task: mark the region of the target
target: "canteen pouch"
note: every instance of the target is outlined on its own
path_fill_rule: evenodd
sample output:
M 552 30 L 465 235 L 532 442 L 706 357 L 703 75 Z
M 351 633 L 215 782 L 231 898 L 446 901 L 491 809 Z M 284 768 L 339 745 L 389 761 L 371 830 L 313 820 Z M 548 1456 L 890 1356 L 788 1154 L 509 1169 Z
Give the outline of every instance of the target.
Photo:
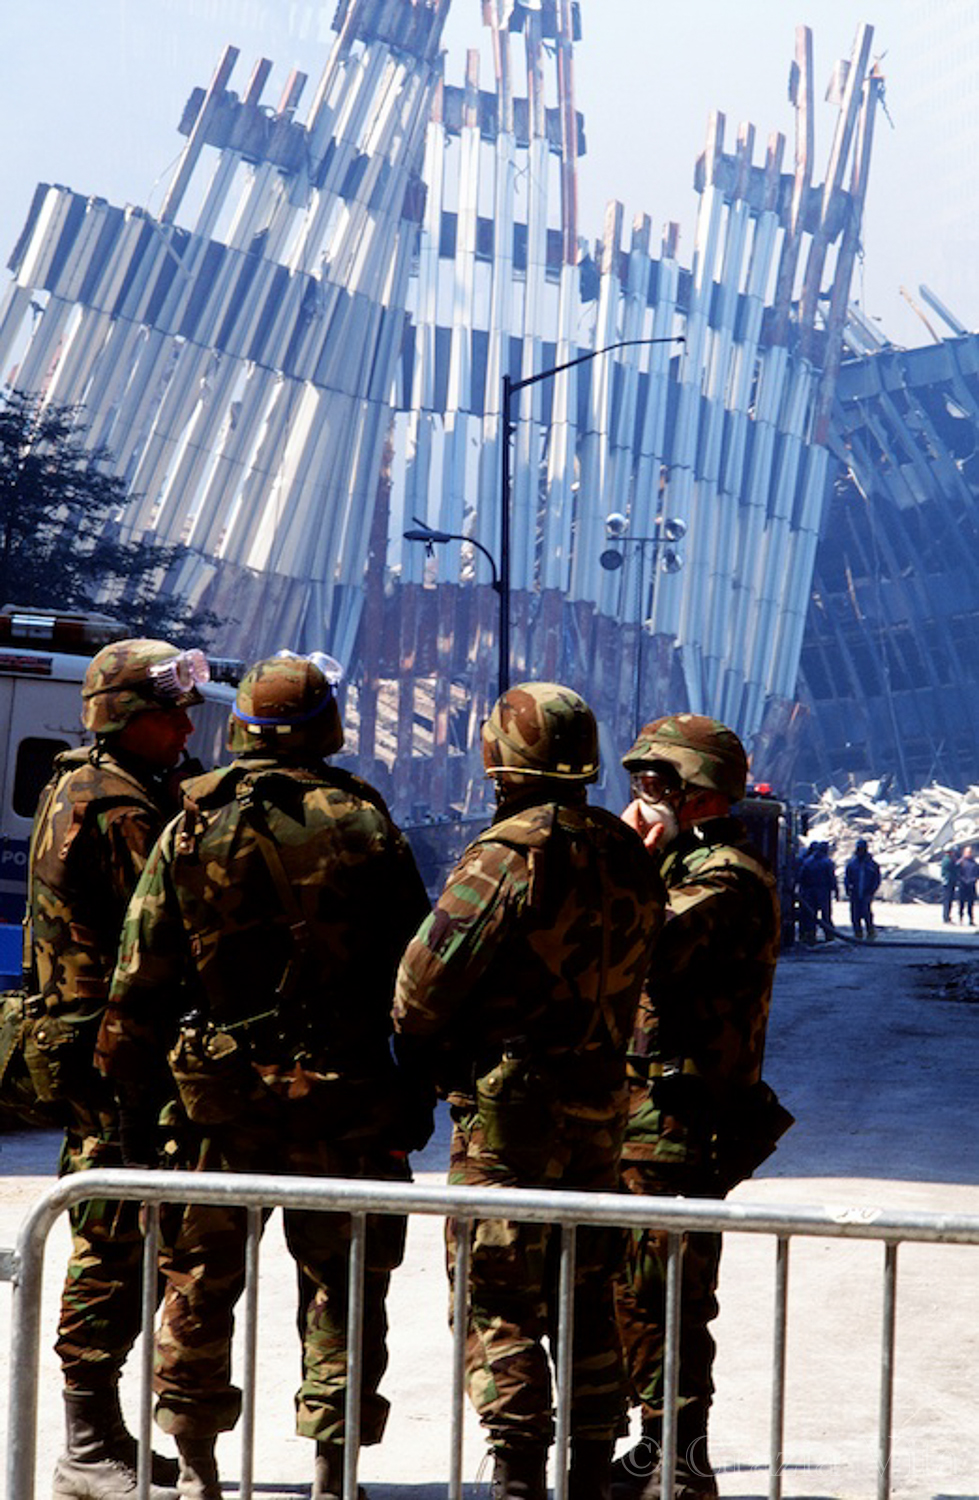
M 62 1103 L 73 1098 L 84 1097 L 90 1090 L 95 1041 L 98 1027 L 98 1017 L 75 1022 L 46 1013 L 40 996 L 30 996 L 25 999 L 24 1059 L 37 1100 L 46 1105 Z
M 39 1021 L 47 1021 L 46 1013 L 41 996 L 20 989 L 0 994 L 0 1106 L 11 1112 L 19 1120 L 31 1125 L 48 1126 L 60 1123 L 60 1112 L 52 1100 L 40 1096 L 28 1060 L 28 1040 Z M 50 1093 L 51 1083 L 46 1066 L 44 1072 L 44 1086 Z
M 254 1092 L 256 1077 L 247 1052 L 230 1032 L 208 1023 L 184 1022 L 181 1026 L 176 1043 L 168 1055 L 168 1061 L 181 1103 L 189 1119 L 198 1125 L 215 1125 L 228 1123 L 244 1113 Z
M 477 1110 L 485 1141 L 490 1150 L 517 1171 L 518 1175 L 540 1176 L 546 1168 L 557 1127 L 559 1111 L 554 1081 L 529 1058 L 506 1048 L 500 1061 L 488 1072 L 475 1080 Z

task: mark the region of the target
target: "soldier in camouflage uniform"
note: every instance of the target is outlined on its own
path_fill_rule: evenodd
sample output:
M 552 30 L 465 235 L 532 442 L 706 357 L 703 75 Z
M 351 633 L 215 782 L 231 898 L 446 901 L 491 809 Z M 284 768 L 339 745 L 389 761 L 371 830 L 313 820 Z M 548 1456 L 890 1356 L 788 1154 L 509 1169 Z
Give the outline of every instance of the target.
M 186 708 L 202 700 L 194 682 L 207 674 L 203 657 L 158 640 L 132 639 L 105 646 L 92 660 L 82 685 L 82 725 L 95 734 L 95 745 L 60 754 L 38 804 L 30 851 L 29 898 L 36 982 L 46 1007 L 45 1032 L 52 1076 L 63 1101 L 67 1122 L 59 1172 L 122 1165 L 121 1121 L 112 1094 L 94 1065 L 93 1051 L 127 904 L 154 841 L 177 806 L 169 784 L 192 727 Z M 141 1326 L 142 1240 L 135 1203 L 89 1201 L 71 1210 L 72 1245 L 56 1342 L 65 1381 L 67 1445 L 54 1473 L 55 1500 L 115 1500 L 135 1494 L 135 1442 L 124 1426 L 117 1393 L 120 1370 Z M 174 1461 L 154 1458 L 154 1476 L 165 1483 L 176 1478 Z M 154 1496 L 174 1493 L 154 1488 Z
M 631 772 L 634 799 L 622 817 L 641 834 L 667 886 L 667 920 L 654 952 L 629 1055 L 630 1106 L 621 1164 L 624 1189 L 641 1194 L 721 1197 L 767 1155 L 785 1122 L 760 1075 L 777 952 L 780 916 L 773 876 L 730 809 L 745 793 L 747 761 L 739 738 L 721 723 L 701 715 L 681 714 L 655 720 L 643 729 L 622 764 Z M 658 1500 L 660 1493 L 667 1235 L 658 1229 L 630 1232 L 623 1276 L 617 1289 L 617 1310 L 634 1402 L 641 1405 L 643 1439 L 614 1466 L 613 1500 Z M 681 1282 L 681 1325 L 675 1500 L 697 1500 L 718 1495 L 706 1445 L 714 1344 L 707 1326 L 717 1312 L 716 1291 L 721 1243 L 718 1233 L 685 1235 Z
M 483 762 L 496 783 L 499 807 L 493 825 L 463 853 L 434 911 L 409 946 L 399 970 L 394 1011 L 400 1046 L 419 1068 L 429 1067 L 450 1101 L 453 1122 L 451 1184 L 614 1190 L 625 1114 L 625 1053 L 653 940 L 663 919 L 663 889 L 641 842 L 612 815 L 587 805 L 586 786 L 598 773 L 597 731 L 592 712 L 575 692 L 550 682 L 516 686 L 500 699 L 483 729 Z M 551 1226 L 486 1218 L 470 1226 L 472 1260 L 466 1361 L 469 1393 L 494 1449 L 494 1500 L 546 1500 L 545 1466 L 553 1429 L 550 1374 L 543 1339 L 555 1347 L 558 1238 Z M 613 1443 L 624 1417 L 624 1391 L 608 1268 L 620 1251 L 618 1233 L 583 1229 L 579 1234 L 574 1329 L 570 1495 L 591 1500 L 607 1495 Z M 448 1224 L 448 1274 L 453 1275 L 457 1227 Z
M 371 786 L 323 760 L 341 748 L 343 733 L 334 688 L 340 670 L 332 659 L 281 654 L 252 668 L 240 684 L 228 729 L 234 763 L 186 785 L 184 813 L 168 825 L 152 854 L 130 905 L 100 1042 L 104 1069 L 135 1102 L 150 1076 L 173 1072 L 200 1169 L 408 1180 L 406 1152 L 428 1139 L 432 1110 L 403 1094 L 389 1046 L 391 998 L 398 959 L 429 904 L 409 847 Z M 214 1438 L 238 1420 L 241 1393 L 231 1382 L 230 1353 L 233 1310 L 244 1284 L 246 1211 L 235 1207 L 189 1205 L 170 1253 L 156 1367 L 157 1421 L 178 1443 L 181 1495 L 193 1500 L 220 1500 Z M 300 1272 L 303 1379 L 297 1398 L 297 1431 L 316 1441 L 315 1500 L 339 1497 L 343 1466 L 349 1223 L 347 1215 L 288 1210 L 285 1235 Z M 367 1222 L 361 1441 L 380 1442 L 388 1407 L 377 1391 L 386 1363 L 385 1301 L 391 1271 L 403 1258 L 404 1220 L 385 1216 Z

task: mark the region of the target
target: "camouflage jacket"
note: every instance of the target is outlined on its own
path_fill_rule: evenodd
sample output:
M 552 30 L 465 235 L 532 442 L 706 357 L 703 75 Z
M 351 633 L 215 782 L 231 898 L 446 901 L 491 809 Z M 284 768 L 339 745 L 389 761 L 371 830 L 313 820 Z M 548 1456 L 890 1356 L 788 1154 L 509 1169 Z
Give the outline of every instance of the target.
M 624 1076 L 624 1055 L 652 945 L 663 919 L 663 889 L 654 867 L 637 836 L 613 815 L 585 803 L 566 805 L 550 802 L 527 806 L 511 815 L 504 807 L 491 827 L 470 845 L 450 876 L 435 909 L 410 944 L 399 968 L 394 1011 L 396 1031 L 445 1050 L 439 1078 L 444 1091 L 460 1100 L 470 1098 L 473 1079 L 499 1060 L 504 1041 L 524 1037 L 532 1056 L 549 1065 L 570 1098 L 618 1088 Z
M 197 1010 L 218 1026 L 243 1026 L 254 1061 L 284 1068 L 301 1053 L 323 1067 L 366 1072 L 389 1061 L 390 1001 L 398 958 L 429 904 L 411 853 L 378 794 L 358 778 L 320 763 L 304 767 L 248 755 L 184 786 L 186 810 L 167 825 L 145 868 L 126 918 L 108 1007 L 99 1038 L 99 1066 L 122 1084 L 132 1084 L 162 1064 L 184 1014 Z M 270 837 L 295 901 L 287 911 L 261 838 Z
M 174 807 L 166 805 L 161 781 L 144 764 L 94 746 L 59 754 L 52 777 L 40 796 L 31 843 L 29 894 L 36 979 L 49 1011 L 66 1019 L 96 1018 L 105 1004 L 127 905 L 153 845 Z
M 699 1115 L 707 1132 L 742 1091 L 760 1080 L 778 948 L 779 910 L 774 878 L 766 863 L 750 844 L 744 826 L 735 818 L 709 818 L 695 830 L 686 830 L 667 851 L 660 867 L 668 895 L 667 920 L 655 948 L 630 1050 L 631 1064 L 638 1076 L 677 1078 L 663 1112 L 692 1123 Z M 638 1133 L 633 1119 L 629 1134 Z

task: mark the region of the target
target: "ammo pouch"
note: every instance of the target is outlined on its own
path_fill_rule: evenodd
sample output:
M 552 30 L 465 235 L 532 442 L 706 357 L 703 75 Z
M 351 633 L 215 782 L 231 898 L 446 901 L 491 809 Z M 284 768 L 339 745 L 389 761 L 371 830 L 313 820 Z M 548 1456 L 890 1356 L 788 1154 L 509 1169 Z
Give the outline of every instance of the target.
M 244 1114 L 255 1089 L 256 1078 L 248 1052 L 231 1033 L 208 1022 L 182 1025 L 176 1042 L 167 1057 L 181 1103 L 189 1119 L 196 1124 L 211 1125 L 228 1123 Z
M 56 1048 L 45 1049 L 44 1042 L 51 1040 L 67 1024 L 49 1019 L 41 996 L 21 989 L 0 993 L 0 1105 L 21 1120 L 32 1125 L 49 1126 L 61 1123 L 61 1113 L 56 1104 L 61 1095 L 55 1092 L 59 1053 Z
M 749 1177 L 773 1153 L 780 1138 L 795 1122 L 795 1118 L 779 1101 L 773 1089 L 762 1080 L 743 1089 L 727 1109 L 718 1125 L 715 1140 L 715 1163 L 725 1191 Z
M 475 1080 L 475 1093 L 479 1119 L 487 1147 L 520 1174 L 531 1176 L 544 1172 L 560 1118 L 555 1080 L 528 1057 L 514 1055 L 505 1049 L 501 1060 L 487 1073 Z

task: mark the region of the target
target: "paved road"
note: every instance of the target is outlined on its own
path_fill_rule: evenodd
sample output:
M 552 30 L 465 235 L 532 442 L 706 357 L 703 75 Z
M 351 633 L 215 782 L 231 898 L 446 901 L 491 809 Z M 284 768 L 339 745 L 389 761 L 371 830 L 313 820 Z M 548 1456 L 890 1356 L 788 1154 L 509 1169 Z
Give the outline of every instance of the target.
M 770 1033 L 767 1075 L 799 1120 L 768 1164 L 733 1196 L 744 1203 L 832 1205 L 851 1213 L 896 1208 L 979 1215 L 979 1138 L 973 1124 L 979 1074 L 979 933 L 943 925 L 934 907 L 879 908 L 880 940 L 875 946 L 840 941 L 786 954 L 781 961 Z M 812 1239 L 796 1241 L 791 1251 L 785 1493 L 787 1500 L 868 1500 L 877 1495 L 877 1445 L 883 1251 L 876 1243 Z M 979 1248 L 904 1246 L 899 1255 L 893 1495 L 899 1500 L 979 1500 L 979 1426 L 974 1415 L 979 1378 Z M 385 1443 L 363 1455 L 362 1472 L 372 1500 L 436 1500 L 448 1471 L 449 1345 L 439 1227 L 433 1219 L 411 1224 L 408 1259 L 393 1288 L 391 1361 L 385 1388 L 394 1405 Z M 742 1234 L 727 1237 L 722 1267 L 713 1456 L 726 1500 L 756 1500 L 767 1495 L 774 1250 L 769 1240 Z M 292 1436 L 292 1392 L 298 1376 L 292 1270 L 274 1218 L 263 1245 L 256 1478 L 263 1496 L 302 1493 L 309 1480 L 310 1444 Z M 24 1209 L 52 1179 L 58 1142 L 48 1134 L 3 1136 L 0 1159 L 0 1245 L 12 1245 Z M 58 1373 L 50 1346 L 65 1249 L 63 1225 L 57 1225 L 48 1256 L 38 1495 L 42 1497 L 62 1433 Z M 488 1495 L 481 1436 L 467 1413 L 466 1468 L 469 1495 Z M 444 1123 L 415 1168 L 420 1180 L 442 1180 L 447 1134 Z M 9 1290 L 0 1287 L 0 1367 L 6 1407 Z M 236 1436 L 221 1444 L 223 1469 L 232 1490 L 239 1460 Z

